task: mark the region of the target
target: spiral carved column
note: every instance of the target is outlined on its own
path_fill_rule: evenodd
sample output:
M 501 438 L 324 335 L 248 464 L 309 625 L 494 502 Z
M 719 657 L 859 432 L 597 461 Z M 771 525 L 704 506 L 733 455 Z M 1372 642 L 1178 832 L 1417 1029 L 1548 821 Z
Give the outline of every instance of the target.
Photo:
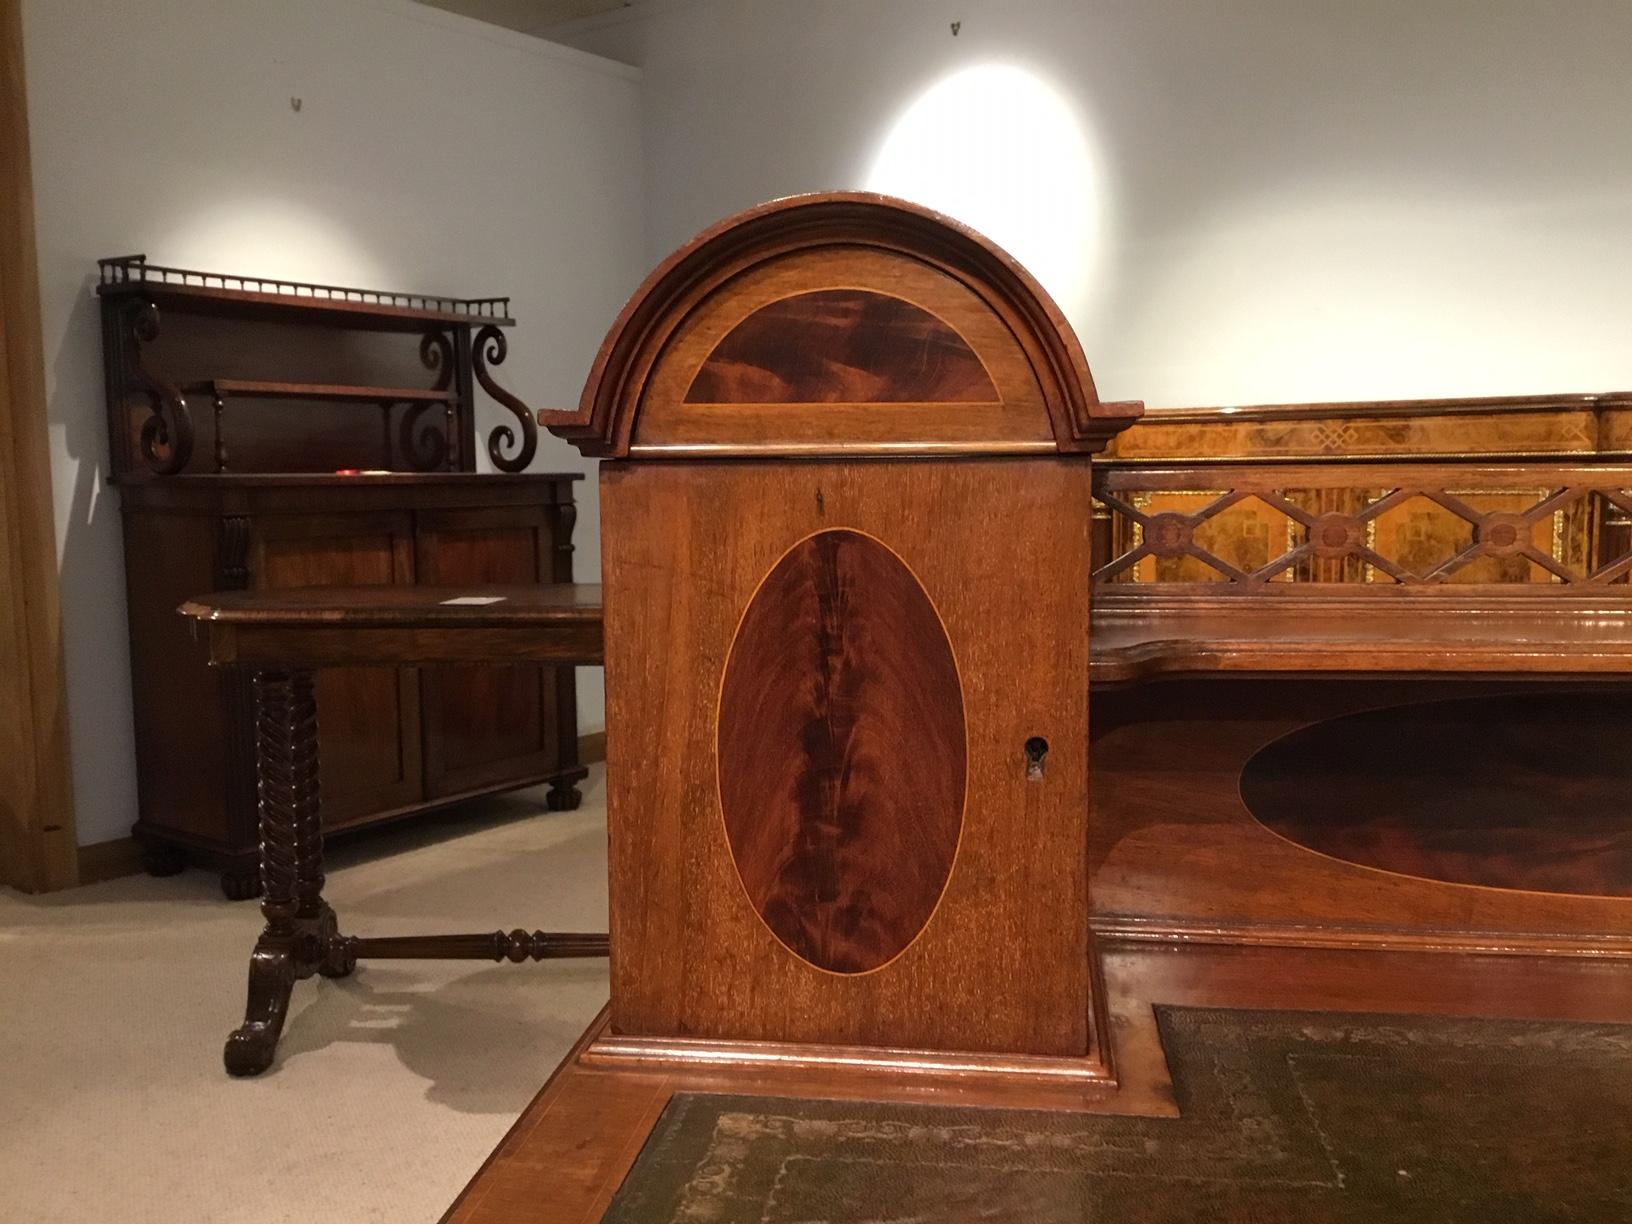
M 326 951 L 335 934 L 333 915 L 320 896 L 323 883 L 316 708 L 310 671 L 290 669 L 259 671 L 254 680 L 258 791 L 265 928 L 251 957 L 245 1023 L 230 1035 L 223 1054 L 227 1070 L 234 1075 L 255 1075 L 270 1065 L 285 1020 L 293 984 L 320 969 L 331 972 Z
M 316 708 L 310 671 L 261 671 L 255 678 L 258 797 L 265 896 L 261 907 L 271 929 L 291 930 L 294 917 L 316 917 L 323 882 Z
M 257 1075 L 272 1064 L 295 983 L 315 974 L 340 978 L 352 972 L 359 956 L 507 960 L 511 962 L 608 955 L 606 934 L 511 930 L 478 935 L 413 936 L 369 939 L 341 935 L 333 910 L 321 895 L 324 886 L 317 715 L 312 671 L 298 668 L 269 668 L 256 673 L 253 683 L 260 833 L 260 869 L 265 891 L 261 908 L 267 922 L 251 956 L 245 1021 L 229 1035 L 223 1052 L 226 1069 L 235 1076 Z

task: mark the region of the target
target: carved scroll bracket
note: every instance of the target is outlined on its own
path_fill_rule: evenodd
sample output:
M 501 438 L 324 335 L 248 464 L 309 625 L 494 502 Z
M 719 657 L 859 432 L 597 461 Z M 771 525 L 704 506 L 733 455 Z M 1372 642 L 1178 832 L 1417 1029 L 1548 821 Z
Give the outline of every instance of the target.
M 532 411 L 517 397 L 499 385 L 493 378 L 487 366 L 502 364 L 507 356 L 508 346 L 503 331 L 489 324 L 476 333 L 473 346 L 473 372 L 477 381 L 488 394 L 515 415 L 520 429 L 520 442 L 508 424 L 497 426 L 489 435 L 487 445 L 490 460 L 498 470 L 509 473 L 521 472 L 530 464 L 537 447 L 537 428 Z M 517 447 L 514 454 L 507 457 L 503 450 L 513 446 Z
M 427 414 L 439 406 L 436 401 L 419 401 L 409 405 L 400 420 L 397 442 L 399 451 L 416 472 L 456 467 L 457 439 L 451 421 L 454 394 L 452 387 L 456 363 L 452 342 L 443 331 L 431 331 L 421 337 L 419 352 L 421 363 L 436 376 L 431 391 L 449 393 L 450 399 L 441 404 L 444 427 L 440 432 L 424 420 Z M 384 406 L 387 425 L 389 430 L 390 407 Z
M 191 415 L 184 397 L 176 386 L 148 366 L 143 355 L 143 346 L 154 342 L 159 334 L 159 312 L 155 303 L 140 300 L 130 309 L 129 330 L 132 339 L 130 377 L 136 392 L 147 400 L 149 415 L 140 429 L 139 442 L 142 455 L 151 471 L 163 475 L 177 474 L 186 467 L 192 453 L 194 433 Z

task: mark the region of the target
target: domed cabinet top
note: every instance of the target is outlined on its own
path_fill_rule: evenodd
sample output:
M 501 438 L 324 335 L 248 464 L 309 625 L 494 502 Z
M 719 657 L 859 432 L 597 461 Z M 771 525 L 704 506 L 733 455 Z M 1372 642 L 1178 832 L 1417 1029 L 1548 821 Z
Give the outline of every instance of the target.
M 788 198 L 742 212 L 697 236 L 658 267 L 629 301 L 602 345 L 576 412 L 540 412 L 540 423 L 592 456 L 619 458 L 962 454 L 1093 453 L 1142 413 L 1142 403 L 1100 401 L 1078 341 L 1058 308 L 1026 270 L 984 236 L 928 209 L 877 194 L 847 193 Z

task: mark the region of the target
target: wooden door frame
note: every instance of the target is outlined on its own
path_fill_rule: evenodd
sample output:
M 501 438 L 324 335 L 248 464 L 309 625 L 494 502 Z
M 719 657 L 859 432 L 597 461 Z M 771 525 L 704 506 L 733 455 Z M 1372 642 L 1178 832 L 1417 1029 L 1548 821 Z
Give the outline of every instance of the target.
M 32 893 L 66 887 L 78 882 L 77 841 L 70 768 L 66 688 L 63 663 L 59 581 L 50 466 L 24 63 L 21 0 L 0 0 L 0 281 L 0 882 Z

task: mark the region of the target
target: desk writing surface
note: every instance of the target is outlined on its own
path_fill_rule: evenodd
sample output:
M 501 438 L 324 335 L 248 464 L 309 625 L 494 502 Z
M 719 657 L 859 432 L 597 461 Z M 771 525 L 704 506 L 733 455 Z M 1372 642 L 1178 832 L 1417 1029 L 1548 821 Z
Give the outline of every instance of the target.
M 1530 600 L 1496 606 L 1420 600 L 1329 603 L 1276 600 L 1102 600 L 1092 615 L 1092 679 L 1099 681 L 1125 681 L 1158 676 L 1205 673 L 1454 673 L 1603 674 L 1632 670 L 1632 604 L 1539 605 Z M 214 625 L 267 629 L 418 630 L 513 630 L 599 627 L 602 615 L 601 587 L 589 583 L 536 586 L 479 586 L 436 588 L 374 586 L 219 592 L 188 600 L 181 614 Z
M 218 592 L 189 599 L 177 611 L 207 629 L 211 663 L 312 669 L 337 666 L 488 662 L 538 662 L 595 666 L 603 659 L 600 587 L 592 585 L 548 584 L 529 586 L 412 587 L 398 586 L 327 587 Z

